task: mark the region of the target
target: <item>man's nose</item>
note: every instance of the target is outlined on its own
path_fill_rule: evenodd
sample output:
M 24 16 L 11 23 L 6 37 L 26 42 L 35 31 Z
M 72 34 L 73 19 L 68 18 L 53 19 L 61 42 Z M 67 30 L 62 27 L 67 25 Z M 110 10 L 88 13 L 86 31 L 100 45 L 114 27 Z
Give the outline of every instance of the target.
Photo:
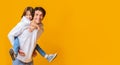
M 40 16 L 36 17 L 39 19 L 40 19 Z
M 37 16 L 37 20 L 40 20 L 39 16 L 38 18 Z

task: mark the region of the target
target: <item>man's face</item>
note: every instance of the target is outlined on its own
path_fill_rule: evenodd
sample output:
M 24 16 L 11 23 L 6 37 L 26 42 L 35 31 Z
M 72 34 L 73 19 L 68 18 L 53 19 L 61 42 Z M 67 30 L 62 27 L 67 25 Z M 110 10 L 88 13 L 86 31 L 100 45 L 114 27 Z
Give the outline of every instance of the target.
M 36 23 L 40 23 L 43 19 L 43 13 L 41 11 L 37 10 L 36 10 L 34 14 L 34 18 L 33 19 Z

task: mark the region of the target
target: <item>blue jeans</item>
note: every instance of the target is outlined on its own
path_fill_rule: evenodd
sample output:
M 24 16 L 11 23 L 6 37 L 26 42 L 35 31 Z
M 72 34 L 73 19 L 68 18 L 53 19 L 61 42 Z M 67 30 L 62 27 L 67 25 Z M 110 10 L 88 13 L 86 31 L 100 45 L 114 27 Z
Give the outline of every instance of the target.
M 17 59 L 16 58 L 14 62 L 13 60 L 13 65 L 33 65 L 33 61 L 29 62 L 30 63 L 25 63 Z
M 18 54 L 18 50 L 20 49 L 20 46 L 18 37 L 15 37 L 14 42 L 13 51 L 14 49 L 15 54 Z M 38 44 L 36 44 L 35 50 L 36 50 L 44 57 L 46 53 L 42 50 Z

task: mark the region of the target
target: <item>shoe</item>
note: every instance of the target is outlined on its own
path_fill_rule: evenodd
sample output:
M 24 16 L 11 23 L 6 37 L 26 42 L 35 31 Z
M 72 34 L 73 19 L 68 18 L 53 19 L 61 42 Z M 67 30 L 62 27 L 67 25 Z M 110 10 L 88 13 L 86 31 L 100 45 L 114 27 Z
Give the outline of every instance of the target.
M 17 55 L 15 54 L 13 49 L 11 48 L 9 51 L 11 57 L 13 61 L 14 61 Z
M 54 60 L 56 58 L 57 54 L 57 53 L 53 54 L 49 54 L 46 59 L 49 61 L 47 62 L 50 62 Z

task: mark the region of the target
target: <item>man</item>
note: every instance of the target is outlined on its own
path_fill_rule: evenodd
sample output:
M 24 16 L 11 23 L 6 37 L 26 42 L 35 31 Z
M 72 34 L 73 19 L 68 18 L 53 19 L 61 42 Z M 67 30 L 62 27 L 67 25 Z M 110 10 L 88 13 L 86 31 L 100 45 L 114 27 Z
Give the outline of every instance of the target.
M 20 45 L 20 49 L 24 52 L 25 56 L 23 56 L 20 54 L 18 54 L 17 58 L 13 63 L 13 65 L 33 65 L 33 62 L 32 55 L 35 48 L 37 39 L 38 39 L 43 31 L 43 26 L 42 21 L 46 13 L 46 11 L 41 7 L 36 7 L 34 12 L 34 16 L 32 21 L 36 22 L 40 27 L 42 29 L 38 30 L 37 29 L 32 32 L 30 32 L 26 29 L 28 28 L 24 28 L 20 26 L 25 24 L 24 23 L 24 22 L 21 23 L 16 26 L 18 27 L 16 27 L 18 30 L 14 32 L 9 32 L 12 33 L 8 35 L 8 36 L 11 42 L 12 40 L 13 42 L 13 37 L 12 39 L 10 38 L 11 36 L 9 35 L 18 36 L 19 41 Z M 50 57 L 54 56 L 55 58 L 56 55 L 49 56 L 49 58 L 48 58 L 48 55 L 45 55 L 46 59 L 47 57 L 49 60 Z M 54 59 L 53 57 L 52 60 Z

